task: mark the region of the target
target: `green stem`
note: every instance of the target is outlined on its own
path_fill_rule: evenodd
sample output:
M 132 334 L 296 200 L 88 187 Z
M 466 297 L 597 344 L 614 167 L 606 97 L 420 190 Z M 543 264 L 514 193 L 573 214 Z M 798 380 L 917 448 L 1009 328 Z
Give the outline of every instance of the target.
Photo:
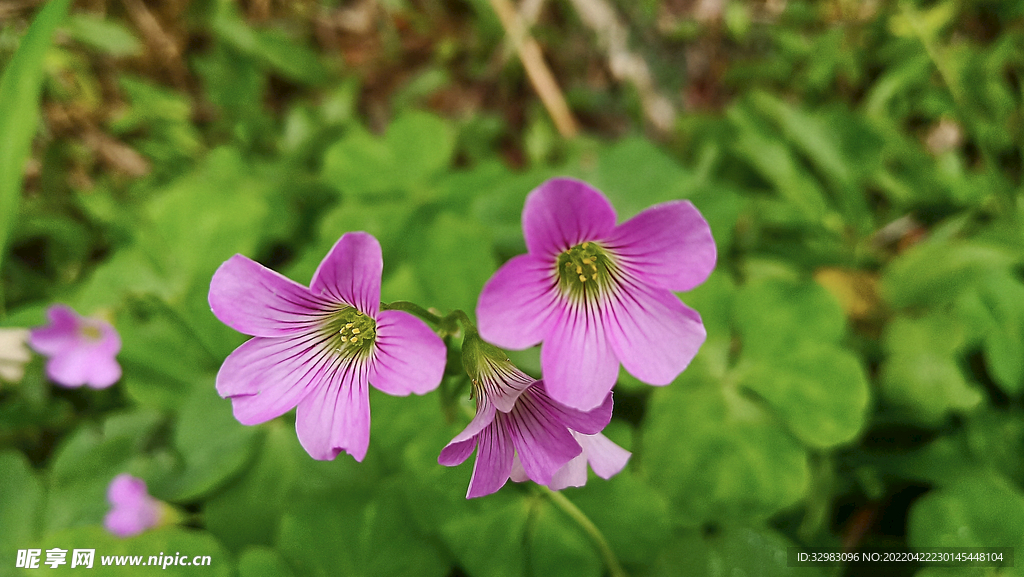
M 466 333 L 473 332 L 473 333 L 477 332 L 475 325 L 466 313 L 459 309 L 455 309 L 445 318 L 457 321 L 462 325 L 463 329 Z
M 601 532 L 585 514 L 562 494 L 545 486 L 539 486 L 542 493 L 546 495 L 554 505 L 576 522 L 579 526 L 590 538 L 598 549 L 611 577 L 628 577 L 626 573 Z
M 414 303 L 407 301 L 396 301 L 389 303 L 382 303 L 381 308 L 384 310 L 398 310 L 410 313 L 434 325 L 442 325 L 444 320 L 443 318 Z

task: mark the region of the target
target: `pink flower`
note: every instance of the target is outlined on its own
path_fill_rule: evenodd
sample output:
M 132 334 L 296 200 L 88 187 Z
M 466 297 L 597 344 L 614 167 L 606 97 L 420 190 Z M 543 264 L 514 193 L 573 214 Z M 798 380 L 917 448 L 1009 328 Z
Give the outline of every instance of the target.
M 82 317 L 68 306 L 58 304 L 50 307 L 47 312 L 50 324 L 30 330 L 29 345 L 39 353 L 49 357 L 46 366 L 46 372 L 49 378 L 56 383 L 68 387 L 79 387 L 84 384 L 97 389 L 109 387 L 121 378 L 121 368 L 115 358 L 121 347 L 121 340 L 115 329 L 107 322 L 99 319 Z
M 545 383 L 553 400 L 584 411 L 600 405 L 616 381 L 620 364 L 640 381 L 655 385 L 669 384 L 689 364 L 707 336 L 699 314 L 679 301 L 672 291 L 687 291 L 702 283 L 715 267 L 716 249 L 707 222 L 689 201 L 672 201 L 654 206 L 618 226 L 614 209 L 600 192 L 581 181 L 553 178 L 529 193 L 521 219 L 528 253 L 509 260 L 485 285 L 476 308 L 481 337 L 503 348 L 522 349 L 542 342 L 541 357 Z
M 544 382 L 533 379 L 519 370 L 495 347 L 469 337 L 463 347 L 464 362 L 472 378 L 474 394 L 477 400 L 477 413 L 471 423 L 441 451 L 438 460 L 441 465 L 450 466 L 461 464 L 477 449 L 477 456 L 467 494 L 471 498 L 494 493 L 511 478 L 517 481 L 529 480 L 556 489 L 585 483 L 588 458 L 598 473 L 607 473 L 607 478 L 621 470 L 630 454 L 598 434 L 609 422 L 612 412 L 612 399 L 609 393 L 599 408 L 585 412 L 566 407 L 551 398 L 546 392 Z M 618 464 L 615 471 L 609 473 L 610 466 L 597 470 L 605 462 Z M 599 436 L 607 442 L 591 442 L 591 435 Z M 578 473 L 582 462 L 583 481 L 579 482 Z
M 217 375 L 216 386 L 220 396 L 232 399 L 234 416 L 246 426 L 266 422 L 297 406 L 296 429 L 300 443 L 315 460 L 332 460 L 343 450 L 360 462 L 366 454 L 370 431 L 369 384 L 391 395 L 425 394 L 439 385 L 446 360 L 446 349 L 440 338 L 422 322 L 406 312 L 380 309 L 380 287 L 383 263 L 380 244 L 368 233 L 356 232 L 343 235 L 318 267 L 308 289 L 241 255 L 234 255 L 217 270 L 211 282 L 209 301 L 216 318 L 238 331 L 255 336 L 228 356 Z
M 589 435 L 572 431 L 573 436 L 582 448 L 581 454 L 571 460 L 554 474 L 551 481 L 548 485 L 550 489 L 559 490 L 568 487 L 580 487 L 585 485 L 587 480 L 587 464 L 600 478 L 608 479 L 621 471 L 629 460 L 631 453 L 616 444 L 600 433 Z M 526 481 L 527 477 L 522 469 L 521 465 L 518 461 L 514 464 L 511 476 L 512 480 L 518 482 Z
M 153 498 L 148 494 L 145 482 L 128 474 L 121 474 L 114 478 L 108 488 L 107 496 L 108 500 L 113 506 L 106 516 L 104 522 L 106 529 L 118 537 L 128 537 L 136 535 L 156 526 L 160 523 L 163 516 L 164 504 Z

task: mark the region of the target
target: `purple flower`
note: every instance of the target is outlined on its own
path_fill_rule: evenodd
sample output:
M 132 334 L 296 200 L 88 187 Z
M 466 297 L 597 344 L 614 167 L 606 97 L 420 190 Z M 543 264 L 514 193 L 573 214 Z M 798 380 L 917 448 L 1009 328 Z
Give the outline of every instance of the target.
M 518 481 L 529 479 L 539 484 L 560 488 L 571 484 L 562 481 L 560 475 L 576 482 L 576 476 L 560 471 L 582 456 L 584 482 L 586 473 L 586 459 L 590 457 L 592 463 L 600 461 L 607 451 L 607 444 L 591 444 L 586 435 L 596 435 L 608 424 L 612 413 L 612 399 L 609 393 L 598 408 L 585 412 L 566 407 L 551 398 L 546 392 L 544 382 L 533 379 L 519 370 L 497 349 L 476 339 L 479 347 L 476 351 L 463 347 L 464 360 L 472 378 L 474 394 L 477 400 L 477 413 L 471 423 L 441 451 L 437 462 L 448 467 L 463 463 L 476 448 L 477 456 L 466 498 L 471 498 L 494 493 L 504 485 L 510 477 Z M 591 457 L 584 454 L 584 446 L 595 446 Z M 617 451 L 624 451 L 609 442 Z M 613 461 L 621 455 L 610 456 Z M 624 460 L 615 473 L 625 465 Z
M 121 368 L 115 358 L 121 347 L 121 340 L 113 326 L 101 319 L 82 317 L 68 306 L 58 304 L 50 307 L 47 312 L 50 324 L 46 326 L 32 329 L 29 338 L 29 345 L 39 353 L 49 357 L 46 367 L 47 376 L 56 383 L 68 387 L 79 387 L 84 384 L 97 389 L 109 387 L 121 378 Z
M 130 537 L 160 524 L 163 516 L 165 505 L 148 494 L 145 482 L 128 474 L 120 474 L 111 481 L 107 493 L 107 499 L 113 506 L 106 516 L 104 522 L 106 529 L 118 537 Z
M 315 460 L 332 460 L 343 450 L 360 462 L 366 454 L 370 431 L 369 384 L 391 395 L 423 394 L 439 386 L 446 359 L 446 349 L 440 338 L 418 319 L 405 312 L 380 309 L 380 286 L 383 263 L 380 244 L 368 233 L 358 232 L 344 234 L 317 268 L 309 289 L 241 255 L 234 255 L 217 270 L 211 282 L 209 301 L 216 318 L 238 331 L 254 336 L 226 358 L 216 378 L 217 393 L 232 400 L 234 416 L 246 426 L 266 422 L 297 406 L 296 427 L 299 442 Z
M 545 382 L 552 398 L 568 406 L 585 410 L 601 405 L 617 378 L 619 363 L 640 381 L 656 385 L 667 385 L 690 363 L 707 335 L 698 313 L 681 303 L 672 291 L 687 291 L 702 283 L 714 268 L 717 252 L 707 222 L 689 201 L 671 201 L 651 207 L 617 227 L 614 209 L 602 194 L 585 183 L 568 179 L 551 179 L 532 191 L 526 201 L 522 219 L 528 253 L 511 259 L 486 283 L 476 307 L 481 337 L 503 348 L 524 349 L 542 341 L 541 358 Z
M 587 467 L 588 463 L 597 475 L 605 479 L 609 479 L 623 469 L 631 456 L 630 452 L 620 447 L 602 434 L 598 433 L 591 435 L 571 431 L 573 436 L 582 448 L 581 454 L 575 457 L 557 471 L 548 485 L 550 489 L 559 490 L 569 487 L 580 487 L 585 485 L 587 480 Z M 510 476 L 513 481 L 520 482 L 524 481 L 528 478 L 523 470 L 521 463 L 516 459 Z

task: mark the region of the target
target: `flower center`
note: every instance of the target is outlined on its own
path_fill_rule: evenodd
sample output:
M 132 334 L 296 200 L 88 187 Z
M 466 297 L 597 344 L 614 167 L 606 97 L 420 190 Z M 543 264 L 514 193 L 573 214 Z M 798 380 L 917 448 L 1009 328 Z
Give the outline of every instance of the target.
M 85 340 L 95 342 L 102 340 L 102 333 L 98 327 L 90 325 L 84 325 L 79 327 L 79 333 Z
M 557 261 L 557 269 L 560 289 L 563 293 L 575 297 L 591 295 L 596 296 L 605 288 L 609 286 L 616 270 L 615 263 L 609 255 L 600 245 L 588 241 L 574 246 L 559 255 Z
M 332 316 L 325 328 L 329 333 L 332 344 L 337 351 L 347 355 L 354 354 L 368 354 L 372 347 L 376 336 L 376 323 L 374 319 L 352 307 L 344 307 Z

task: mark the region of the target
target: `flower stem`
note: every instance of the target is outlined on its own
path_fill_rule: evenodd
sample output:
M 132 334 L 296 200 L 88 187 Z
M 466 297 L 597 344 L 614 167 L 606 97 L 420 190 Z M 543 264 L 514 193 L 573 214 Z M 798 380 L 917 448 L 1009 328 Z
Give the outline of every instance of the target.
M 441 316 L 435 314 L 420 306 L 408 301 L 395 301 L 390 303 L 382 303 L 381 308 L 385 310 L 398 310 L 407 312 L 435 325 L 442 325 L 444 320 Z
M 459 309 L 455 309 L 445 318 L 457 321 L 462 325 L 464 332 L 468 333 L 470 332 L 477 333 L 475 325 L 466 313 Z
M 609 573 L 613 577 L 628 577 L 626 573 L 601 532 L 585 514 L 560 492 L 552 490 L 545 486 L 538 486 L 542 493 L 546 495 L 554 505 L 576 522 L 579 526 L 590 538 L 598 549 Z

